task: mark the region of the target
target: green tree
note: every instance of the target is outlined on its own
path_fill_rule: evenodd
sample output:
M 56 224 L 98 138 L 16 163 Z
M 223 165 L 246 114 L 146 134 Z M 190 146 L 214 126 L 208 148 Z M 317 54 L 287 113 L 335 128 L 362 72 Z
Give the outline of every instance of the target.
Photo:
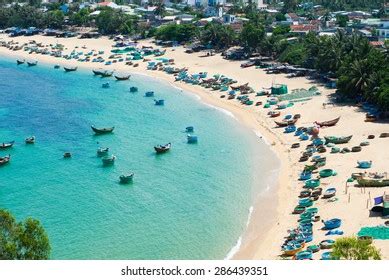
M 61 10 L 57 10 L 53 11 L 48 11 L 44 16 L 45 27 L 61 29 L 64 23 L 64 15 Z
M 347 15 L 343 15 L 339 14 L 336 17 L 336 22 L 338 25 L 338 26 L 342 27 L 346 27 L 349 20 L 348 16 Z
M 213 47 L 219 49 L 226 49 L 232 46 L 235 42 L 236 38 L 236 34 L 233 29 L 229 26 L 214 22 L 211 22 L 206 25 L 201 33 L 201 38 L 202 43 L 206 45 L 210 44 Z
M 376 248 L 368 241 L 359 239 L 355 237 L 341 237 L 343 238 L 338 238 L 335 242 L 334 246 L 331 253 L 331 256 L 336 259 L 357 260 L 380 260 L 381 258 L 380 251 Z
M 89 25 L 90 21 L 90 14 L 89 9 L 85 8 L 84 8 L 82 9 L 81 9 L 77 12 L 70 15 L 69 19 L 72 24 L 79 26 L 84 26 Z
M 98 29 L 102 34 L 119 34 L 117 33 L 132 34 L 135 30 L 135 26 L 136 26 L 134 18 L 130 16 L 125 14 L 121 11 L 114 10 L 110 8 L 106 8 L 101 10 L 101 12 L 96 18 L 95 22 Z
M 178 24 L 173 23 L 171 24 L 163 25 L 159 27 L 156 31 L 155 37 L 158 39 L 166 41 L 176 41 L 180 43 L 190 41 L 194 36 L 196 31 L 196 27 L 192 24 L 182 24 L 178 25 Z
M 259 25 L 260 26 L 257 26 L 250 22 L 249 22 L 244 25 L 244 26 L 240 35 L 240 44 L 250 51 L 255 51 L 259 48 L 261 43 L 265 36 L 265 32 L 263 26 Z
M 24 222 L 17 223 L 12 214 L 8 211 L 0 209 L 0 259 L 7 260 L 41 260 L 49 258 L 51 249 L 47 235 L 44 229 L 41 225 L 39 221 L 28 217 Z

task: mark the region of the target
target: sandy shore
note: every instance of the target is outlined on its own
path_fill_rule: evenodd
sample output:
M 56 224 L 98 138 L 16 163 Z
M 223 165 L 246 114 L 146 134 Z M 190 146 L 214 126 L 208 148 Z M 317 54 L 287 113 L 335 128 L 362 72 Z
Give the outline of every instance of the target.
M 339 175 L 322 180 L 322 188 L 336 187 L 338 200 L 332 203 L 320 198 L 314 205 L 319 208 L 321 219 L 341 218 L 343 223 L 341 228 L 346 236 L 355 235 L 362 226 L 371 226 L 382 225 L 385 220 L 381 217 L 369 217 L 373 198 L 384 194 L 385 188 L 360 189 L 350 184 L 346 191 L 345 183 L 351 173 L 360 171 L 356 166 L 358 160 L 373 160 L 373 167 L 370 171 L 384 172 L 389 170 L 386 163 L 389 159 L 387 147 L 388 138 L 378 138 L 380 133 L 389 132 L 389 125 L 385 123 L 366 123 L 364 113 L 358 108 L 350 106 L 328 106 L 324 109 L 322 104 L 328 101 L 328 97 L 333 91 L 319 86 L 304 78 L 289 79 L 284 75 L 268 75 L 262 70 L 253 67 L 243 69 L 239 67 L 241 62 L 233 62 L 225 60 L 219 55 L 204 57 L 200 53 L 186 54 L 183 48 L 179 47 L 174 49 L 168 47 L 165 57 L 174 59 L 177 67 L 188 67 L 191 74 L 207 70 L 209 76 L 219 73 L 238 80 L 239 84 L 248 82 L 256 91 L 270 87 L 274 83 L 288 84 L 289 91 L 299 88 L 307 89 L 314 85 L 318 87 L 322 94 L 304 102 L 300 102 L 285 110 L 282 114 L 302 114 L 297 126 L 311 126 L 314 121 L 329 120 L 341 116 L 339 123 L 334 127 L 320 129 L 320 136 L 334 135 L 339 136 L 354 135 L 349 144 L 343 145 L 351 148 L 366 140 L 367 135 L 373 134 L 377 137 L 359 153 L 335 154 L 326 153 L 327 161 L 326 168 L 333 168 Z M 281 160 L 281 166 L 277 188 L 272 188 L 268 194 L 252 198 L 256 202 L 248 230 L 244 233 L 241 248 L 233 258 L 240 259 L 279 259 L 280 247 L 288 229 L 297 226 L 298 215 L 291 215 L 293 208 L 297 205 L 299 193 L 303 184 L 297 180 L 304 164 L 297 162 L 305 145 L 298 149 L 291 149 L 291 144 L 299 141 L 291 134 L 284 134 L 282 128 L 275 128 L 274 121 L 266 116 L 269 109 L 253 106 L 245 106 L 234 100 L 220 99 L 220 93 L 179 82 L 174 82 L 174 77 L 163 72 L 146 70 L 147 63 L 141 62 L 138 68 L 126 65 L 122 62 L 103 67 L 121 72 L 129 72 L 145 74 L 170 82 L 186 91 L 195 93 L 206 103 L 223 108 L 233 113 L 238 120 L 248 128 L 260 132 Z M 69 53 L 77 46 L 87 46 L 82 51 L 87 52 L 94 49 L 105 51 L 105 58 L 109 55 L 113 42 L 105 38 L 95 39 L 57 38 L 41 36 L 9 38 L 4 34 L 0 34 L 0 40 L 10 41 L 11 39 L 23 43 L 33 39 L 46 45 L 60 43 L 66 47 L 64 53 Z M 11 51 L 5 48 L 0 48 L 0 55 L 18 58 L 33 59 L 46 63 L 64 65 L 75 65 L 88 68 L 99 68 L 103 65 L 90 62 L 79 62 L 35 54 L 30 55 L 23 51 Z M 314 238 L 312 243 L 316 244 L 325 239 L 334 239 L 338 236 L 326 237 L 324 231 L 320 230 L 322 225 L 319 221 L 313 226 Z M 384 258 L 389 259 L 389 242 L 384 240 L 374 240 L 375 245 L 380 248 Z M 255 97 L 254 101 L 265 101 L 267 97 Z M 265 213 L 269 219 L 267 225 L 262 223 Z M 151 45 L 151 42 L 144 42 L 140 45 Z M 316 253 L 315 258 L 320 258 L 321 253 Z M 263 203 L 265 197 L 269 203 Z

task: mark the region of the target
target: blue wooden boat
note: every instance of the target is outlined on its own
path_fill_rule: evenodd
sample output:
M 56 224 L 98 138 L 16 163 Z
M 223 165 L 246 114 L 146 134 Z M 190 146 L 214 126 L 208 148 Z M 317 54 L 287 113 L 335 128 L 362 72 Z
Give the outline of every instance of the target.
M 310 172 L 303 172 L 300 174 L 300 178 L 299 178 L 301 181 L 305 181 L 311 179 L 312 175 L 312 173 Z
M 333 229 L 338 228 L 341 226 L 341 219 L 335 218 L 327 221 L 323 221 L 324 225 L 324 229 L 329 230 Z
M 300 140 L 305 141 L 309 139 L 309 136 L 305 133 L 304 133 L 300 135 L 299 138 Z
M 305 186 L 303 187 L 310 189 L 314 189 L 320 186 L 320 179 L 310 179 L 305 181 Z
M 371 167 L 372 163 L 372 161 L 358 161 L 357 164 L 358 164 L 358 168 L 367 169 Z
M 162 99 L 158 100 L 153 100 L 155 101 L 155 105 L 159 106 L 163 106 L 164 104 L 164 100 Z
M 153 97 L 154 95 L 154 91 L 149 91 L 145 93 L 145 97 Z
M 323 194 L 323 198 L 330 198 L 336 195 L 336 188 L 328 188 Z
M 195 132 L 194 131 L 194 127 L 193 126 L 190 126 L 186 127 L 185 131 L 189 133 Z
M 305 250 L 305 251 L 298 252 L 295 256 L 295 259 L 298 260 L 308 260 L 312 259 L 312 251 Z
M 187 137 L 187 143 L 192 144 L 196 143 L 198 142 L 198 138 L 197 136 L 188 134 Z
M 301 243 L 295 241 L 291 241 L 282 247 L 282 249 L 284 254 L 288 256 L 293 256 L 300 251 L 301 251 L 303 247 Z
M 309 207 L 313 205 L 313 201 L 309 198 L 302 198 L 304 199 L 300 199 L 299 202 L 299 206 Z
M 136 87 L 130 87 L 130 92 L 132 92 L 133 93 L 138 91 L 138 88 Z
M 284 129 L 285 134 L 286 133 L 291 133 L 296 131 L 296 126 L 292 125 L 288 126 Z

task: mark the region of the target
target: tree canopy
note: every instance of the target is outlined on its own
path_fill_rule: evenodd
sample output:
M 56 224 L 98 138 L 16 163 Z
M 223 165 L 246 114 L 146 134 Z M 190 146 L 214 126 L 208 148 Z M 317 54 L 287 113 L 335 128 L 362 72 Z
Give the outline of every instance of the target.
M 44 229 L 38 220 L 32 218 L 28 218 L 24 221 L 18 223 L 12 214 L 6 210 L 0 209 L 0 259 L 7 260 L 43 260 L 49 258 L 51 249 L 48 237 Z
M 372 245 L 369 241 L 365 240 L 361 240 L 355 237 L 343 237 L 337 239 L 334 244 L 334 246 L 332 250 L 331 255 L 334 259 L 353 260 L 380 260 L 381 258 L 380 251 Z

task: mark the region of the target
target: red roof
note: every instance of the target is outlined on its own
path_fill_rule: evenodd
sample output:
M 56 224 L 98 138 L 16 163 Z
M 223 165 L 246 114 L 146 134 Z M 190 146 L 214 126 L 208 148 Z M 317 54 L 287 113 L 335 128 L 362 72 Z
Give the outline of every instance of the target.
M 293 13 L 289 13 L 287 14 L 291 19 L 296 20 L 298 20 L 300 18 L 296 15 L 298 14 Z
M 101 2 L 97 4 L 100 6 L 107 6 L 113 2 Z
M 302 32 L 317 31 L 317 26 L 310 24 L 307 24 L 303 25 L 291 25 L 290 27 L 292 32 Z
M 372 41 L 368 43 L 371 43 L 369 44 L 375 47 L 382 47 L 384 44 L 384 42 L 380 41 Z

